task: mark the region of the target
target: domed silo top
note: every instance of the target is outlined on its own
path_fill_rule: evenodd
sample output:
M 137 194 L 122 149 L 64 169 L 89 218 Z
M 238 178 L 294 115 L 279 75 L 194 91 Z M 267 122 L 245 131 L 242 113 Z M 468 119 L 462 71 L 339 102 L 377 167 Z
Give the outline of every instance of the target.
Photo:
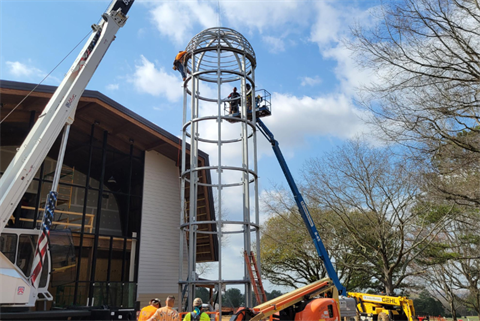
M 256 58 L 253 48 L 247 39 L 240 33 L 230 28 L 218 27 L 214 27 L 206 29 L 194 36 L 188 44 L 185 50 L 190 53 L 196 54 L 204 52 L 204 53 L 209 52 L 216 51 L 219 49 L 223 52 L 229 52 L 245 56 L 248 60 L 246 68 L 250 67 L 255 69 L 256 65 Z

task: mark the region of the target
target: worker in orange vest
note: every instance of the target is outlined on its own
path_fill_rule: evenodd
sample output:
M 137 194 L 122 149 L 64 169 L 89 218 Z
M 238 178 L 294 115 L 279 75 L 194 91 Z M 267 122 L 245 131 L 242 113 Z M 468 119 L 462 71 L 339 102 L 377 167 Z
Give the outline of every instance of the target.
M 150 317 L 154 315 L 155 313 L 161 306 L 160 300 L 157 298 L 150 300 L 150 304 L 142 309 L 139 314 L 138 321 L 147 321 Z
M 174 70 L 178 70 L 181 74 L 183 79 L 184 82 L 186 78 L 186 71 L 185 73 L 186 65 L 185 67 L 186 61 L 187 61 L 189 56 L 187 52 L 188 51 L 179 51 L 179 53 L 177 54 L 173 63 L 174 66 L 173 67 Z
M 175 296 L 171 295 L 167 297 L 165 304 L 166 306 L 158 309 L 156 312 L 148 321 L 180 321 L 179 319 L 179 315 L 178 313 L 173 307 L 175 303 Z

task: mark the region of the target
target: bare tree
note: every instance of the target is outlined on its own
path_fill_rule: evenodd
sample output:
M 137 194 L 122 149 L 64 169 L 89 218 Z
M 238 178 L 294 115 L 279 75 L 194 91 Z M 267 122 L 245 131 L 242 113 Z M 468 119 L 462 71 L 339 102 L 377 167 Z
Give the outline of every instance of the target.
M 383 5 L 376 13 L 376 26 L 366 28 L 359 26 L 353 29 L 354 40 L 349 43 L 350 48 L 356 53 L 357 60 L 362 66 L 371 70 L 376 76 L 376 81 L 362 88 L 360 102 L 374 114 L 371 121 L 376 124 L 385 139 L 409 146 L 416 156 L 425 158 L 426 164 L 439 153 L 445 153 L 445 144 L 457 147 L 455 157 L 461 157 L 465 164 L 478 163 L 480 151 L 480 108 L 480 5 L 478 0 L 399 0 Z M 480 204 L 480 194 L 461 191 L 444 180 L 430 183 L 452 199 Z M 462 175 L 462 166 L 451 167 L 449 175 Z M 476 176 L 475 183 L 480 186 L 480 178 Z
M 422 256 L 425 249 L 449 218 L 450 211 L 446 211 L 440 216 L 432 216 L 430 204 L 421 200 L 421 176 L 414 164 L 403 158 L 395 157 L 392 151 L 387 148 L 373 148 L 357 139 L 347 143 L 320 159 L 312 159 L 305 168 L 304 177 L 307 184 L 306 189 L 309 199 L 325 210 L 335 214 L 339 223 L 334 229 L 348 235 L 342 239 L 363 264 L 359 265 L 351 265 L 350 268 L 359 269 L 370 275 L 372 280 L 377 280 L 369 285 L 390 295 L 394 295 L 394 290 L 409 287 L 408 278 L 419 273 L 410 267 L 416 259 Z
M 262 226 L 261 249 L 262 275 L 274 284 L 296 288 L 301 285 L 309 284 L 328 275 L 322 260 L 319 257 L 310 235 L 302 219 L 291 194 L 280 188 L 276 187 L 262 197 L 263 209 L 271 215 Z M 322 211 L 318 208 L 310 207 L 309 209 L 323 242 L 338 273 L 339 278 L 350 288 L 355 287 L 355 282 L 359 282 L 362 278 L 356 269 L 349 269 L 343 262 L 350 262 L 354 257 L 350 255 L 350 250 L 335 232 L 334 226 L 336 218 L 330 213 Z

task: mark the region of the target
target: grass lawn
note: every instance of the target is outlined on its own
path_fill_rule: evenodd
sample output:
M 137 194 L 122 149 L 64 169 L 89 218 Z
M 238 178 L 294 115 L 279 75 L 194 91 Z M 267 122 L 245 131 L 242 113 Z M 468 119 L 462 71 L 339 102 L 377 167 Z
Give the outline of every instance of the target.
M 466 318 L 462 316 L 463 317 L 457 317 L 457 320 L 468 321 L 480 321 L 478 316 L 467 316 Z M 452 321 L 452 318 L 447 318 L 444 320 L 448 321 Z

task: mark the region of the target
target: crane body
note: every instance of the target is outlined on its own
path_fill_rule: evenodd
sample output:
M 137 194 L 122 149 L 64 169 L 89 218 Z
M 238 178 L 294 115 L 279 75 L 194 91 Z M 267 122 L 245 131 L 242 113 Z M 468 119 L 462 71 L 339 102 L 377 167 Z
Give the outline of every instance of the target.
M 7 227 L 11 216 L 61 131 L 73 123 L 76 109 L 78 102 L 99 64 L 115 38 L 116 33 L 125 23 L 128 17 L 126 15 L 135 0 L 113 0 L 103 15 L 100 23 L 92 25 L 93 32 L 61 83 L 37 120 L 6 170 L 0 179 L 0 232 L 3 238 L 13 250 L 13 254 L 0 252 L 0 282 L 2 286 L 0 293 L 0 306 L 34 306 L 37 300 L 53 300 L 52 296 L 48 292 L 48 287 L 50 272 L 50 252 L 47 248 L 44 258 L 40 264 L 40 271 L 37 270 L 39 281 L 32 280 L 33 273 L 30 269 L 34 268 L 33 255 L 25 256 L 21 265 L 27 268 L 20 268 L 19 257 L 19 240 L 27 240 L 27 247 L 35 248 L 37 239 L 41 239 L 42 229 L 27 230 Z M 62 153 L 57 161 L 60 162 L 64 158 Z M 48 278 L 41 281 L 40 276 Z M 42 266 L 46 269 L 42 274 Z

